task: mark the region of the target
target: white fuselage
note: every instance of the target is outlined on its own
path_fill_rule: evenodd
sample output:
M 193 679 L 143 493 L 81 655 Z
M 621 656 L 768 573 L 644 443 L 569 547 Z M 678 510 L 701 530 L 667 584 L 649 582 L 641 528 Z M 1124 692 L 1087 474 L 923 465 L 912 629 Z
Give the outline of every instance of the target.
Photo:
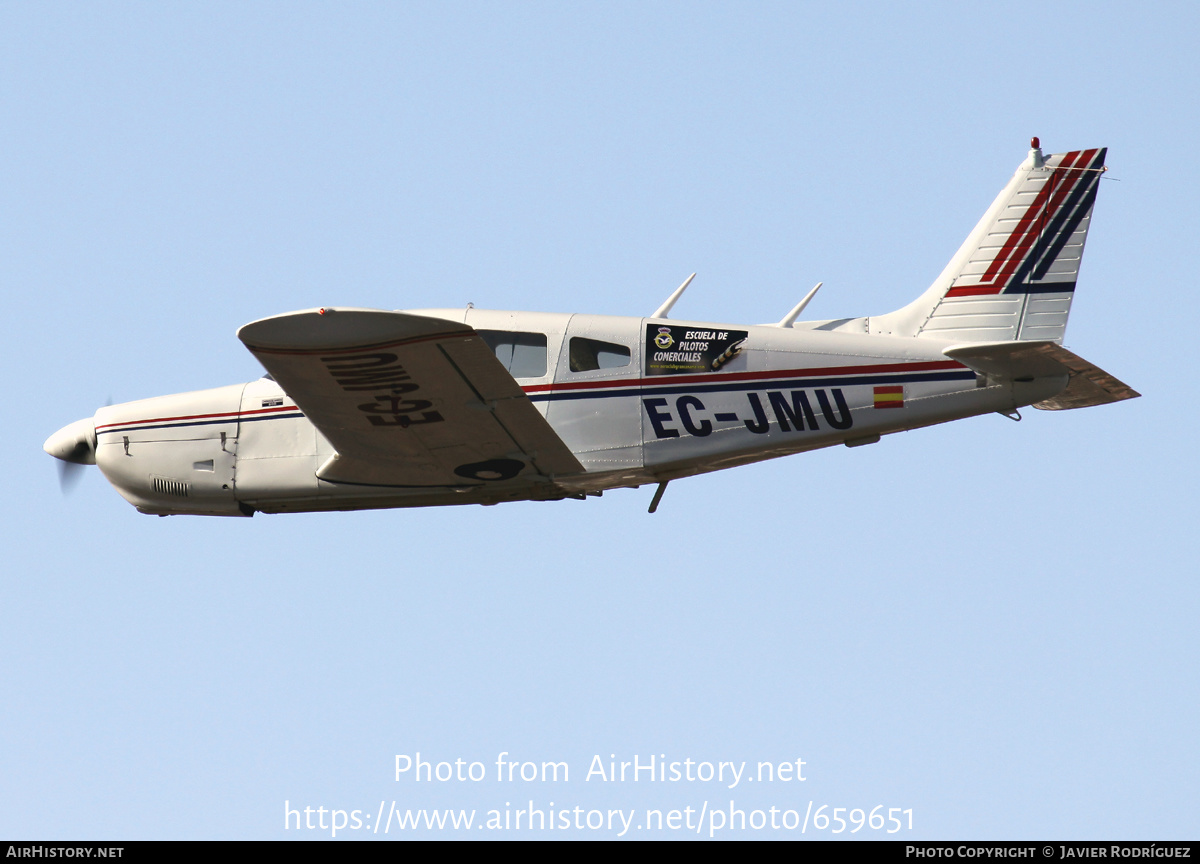
M 413 314 L 458 321 L 498 342 L 497 355 L 585 470 L 531 492 L 528 486 L 470 485 L 415 489 L 326 482 L 317 474 L 335 450 L 274 381 L 267 377 L 249 383 L 110 406 L 95 414 L 97 464 L 125 498 L 146 513 L 240 514 L 393 507 L 581 497 L 608 489 L 658 482 L 831 445 L 873 443 L 881 435 L 989 412 L 1009 411 L 1054 395 L 1068 383 L 1065 375 L 997 385 L 941 352 L 949 343 L 933 339 L 834 332 L 815 326 L 740 326 L 646 318 L 466 310 L 416 310 Z

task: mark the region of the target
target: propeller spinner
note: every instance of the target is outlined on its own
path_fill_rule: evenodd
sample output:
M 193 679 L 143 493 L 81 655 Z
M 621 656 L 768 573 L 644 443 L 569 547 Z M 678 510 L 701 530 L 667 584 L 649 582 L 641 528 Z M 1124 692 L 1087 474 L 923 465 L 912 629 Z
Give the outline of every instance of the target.
M 96 453 L 97 439 L 94 418 L 87 418 L 67 425 L 48 438 L 42 448 L 49 454 L 60 460 L 60 485 L 64 493 L 74 486 L 80 475 L 80 467 L 96 464 Z

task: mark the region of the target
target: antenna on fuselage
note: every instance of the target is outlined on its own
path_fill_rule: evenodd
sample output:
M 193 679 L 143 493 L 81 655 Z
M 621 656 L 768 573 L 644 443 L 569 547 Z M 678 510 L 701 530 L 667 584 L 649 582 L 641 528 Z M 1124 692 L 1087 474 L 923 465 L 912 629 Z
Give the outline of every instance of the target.
M 791 328 L 799 315 L 806 307 L 822 286 L 824 282 L 818 282 L 814 288 L 782 319 L 774 326 L 781 328 Z
M 655 492 L 648 510 L 648 513 L 654 514 L 657 509 L 669 482 L 670 481 L 661 481 L 658 486 Z
M 650 317 L 653 318 L 666 318 L 669 312 L 697 274 L 693 272 L 668 298 Z

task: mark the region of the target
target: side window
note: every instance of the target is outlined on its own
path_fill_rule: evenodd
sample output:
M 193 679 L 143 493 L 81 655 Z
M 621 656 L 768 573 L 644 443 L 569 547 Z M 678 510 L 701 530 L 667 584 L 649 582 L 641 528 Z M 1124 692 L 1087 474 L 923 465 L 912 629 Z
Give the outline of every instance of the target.
M 495 353 L 497 357 L 514 378 L 532 378 L 543 377 L 547 370 L 547 340 L 545 335 L 540 333 L 484 330 L 477 330 L 478 334 Z
M 618 344 L 578 337 L 572 337 L 569 343 L 569 367 L 571 372 L 578 372 L 625 367 L 631 361 L 631 352 L 628 347 Z

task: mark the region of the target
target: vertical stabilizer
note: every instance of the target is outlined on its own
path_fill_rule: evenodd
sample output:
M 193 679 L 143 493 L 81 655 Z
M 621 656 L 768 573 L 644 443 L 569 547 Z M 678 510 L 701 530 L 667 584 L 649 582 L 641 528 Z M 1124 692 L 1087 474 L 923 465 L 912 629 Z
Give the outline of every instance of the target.
M 1104 170 L 1105 147 L 1044 156 L 1035 137 L 1029 155 L 933 285 L 913 303 L 891 314 L 870 319 L 870 331 L 968 342 L 977 341 L 1044 340 L 1059 342 L 1063 339 L 1100 178 Z

